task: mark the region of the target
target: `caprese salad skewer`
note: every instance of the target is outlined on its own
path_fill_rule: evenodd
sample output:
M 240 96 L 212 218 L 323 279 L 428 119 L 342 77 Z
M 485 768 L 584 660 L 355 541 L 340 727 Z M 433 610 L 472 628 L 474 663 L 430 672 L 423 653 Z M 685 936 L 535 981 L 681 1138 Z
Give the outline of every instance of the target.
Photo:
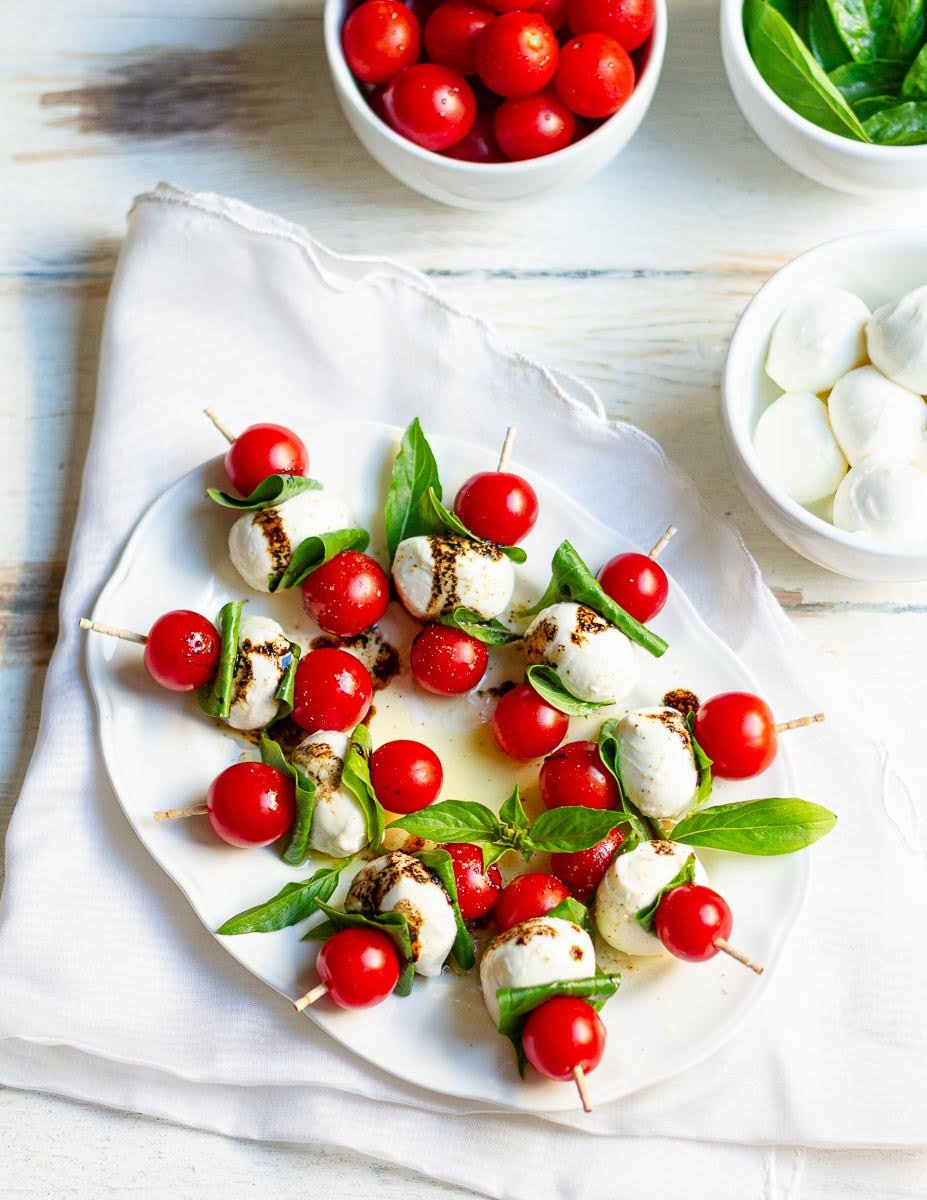
M 784 722 L 776 722 L 768 704 L 761 697 L 745 692 L 726 692 L 712 697 L 700 704 L 694 716 L 693 733 L 704 751 L 711 760 L 713 774 L 719 778 L 736 779 L 752 778 L 768 768 L 777 755 L 779 734 L 823 722 L 826 714 L 820 712 Z

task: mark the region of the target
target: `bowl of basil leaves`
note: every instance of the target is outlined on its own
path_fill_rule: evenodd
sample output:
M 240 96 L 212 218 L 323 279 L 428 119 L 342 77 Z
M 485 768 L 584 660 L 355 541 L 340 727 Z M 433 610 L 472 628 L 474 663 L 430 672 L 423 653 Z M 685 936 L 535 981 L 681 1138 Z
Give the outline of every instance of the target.
M 763 142 L 788 165 L 820 183 L 847 192 L 872 195 L 901 190 L 927 188 L 927 0 L 895 0 L 891 3 L 864 3 L 859 0 L 721 0 L 721 38 L 723 58 L 731 88 L 746 119 Z

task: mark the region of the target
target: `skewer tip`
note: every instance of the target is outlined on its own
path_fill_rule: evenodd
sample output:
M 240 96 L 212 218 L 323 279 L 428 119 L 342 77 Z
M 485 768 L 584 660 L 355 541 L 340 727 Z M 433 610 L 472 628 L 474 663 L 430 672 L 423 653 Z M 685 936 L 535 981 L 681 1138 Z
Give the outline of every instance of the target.
M 497 467 L 497 472 L 501 472 L 505 470 L 512 450 L 517 430 L 513 425 L 507 428 Z
M 222 436 L 231 444 L 236 440 L 235 436 L 221 420 L 211 407 L 204 407 L 203 412 Z
M 670 525 L 649 552 L 648 557 L 656 560 L 666 547 L 670 540 L 675 536 L 678 531 L 676 526 Z
M 775 730 L 777 734 L 796 729 L 807 727 L 816 723 L 821 723 L 825 721 L 825 715 L 822 711 L 814 714 L 809 715 L 796 719 L 775 724 Z
M 296 1012 L 301 1012 L 307 1007 L 313 1004 L 328 992 L 328 984 L 321 983 L 293 1002 L 293 1006 Z
M 758 975 L 762 975 L 765 968 L 751 959 L 736 948 L 729 944 L 726 940 L 718 938 L 714 943 L 717 949 L 721 951 Z
M 205 815 L 209 812 L 207 804 L 200 804 L 181 808 L 174 808 L 166 810 L 161 810 L 154 812 L 153 816 L 156 821 L 182 819 L 197 816 Z
M 593 1112 L 591 1102 L 588 1091 L 585 1073 L 582 1066 L 577 1065 L 573 1070 L 572 1074 L 582 1105 L 584 1112 L 589 1113 Z

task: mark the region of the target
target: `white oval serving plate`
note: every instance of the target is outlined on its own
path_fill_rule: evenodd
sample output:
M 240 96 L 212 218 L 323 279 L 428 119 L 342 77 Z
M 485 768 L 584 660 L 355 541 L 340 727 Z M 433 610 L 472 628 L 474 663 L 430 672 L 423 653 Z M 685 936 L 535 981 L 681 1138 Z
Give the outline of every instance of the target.
M 98 636 L 87 641 L 89 677 L 98 708 L 103 757 L 117 797 L 142 842 L 187 897 L 205 927 L 214 931 L 230 916 L 273 895 L 288 881 L 307 877 L 317 864 L 288 868 L 271 848 L 243 851 L 219 842 L 204 819 L 156 823 L 153 811 L 200 802 L 213 776 L 240 757 L 256 757 L 256 751 L 200 715 L 193 701 L 159 689 L 146 677 L 138 647 Z M 728 898 L 735 914 L 736 942 L 768 968 L 762 979 L 720 955 L 707 965 L 602 957 L 608 967 L 622 966 L 623 986 L 602 1012 L 611 1035 L 603 1062 L 589 1080 L 593 1101 L 614 1100 L 682 1071 L 718 1049 L 759 999 L 800 908 L 809 878 L 807 855 L 765 860 L 700 851 L 715 886 Z M 417 980 L 412 995 L 363 1012 L 345 1012 L 321 1000 L 307 1014 L 343 1045 L 401 1079 L 445 1094 L 528 1111 L 561 1111 L 576 1106 L 574 1089 L 537 1078 L 519 1080 L 509 1042 L 496 1033 L 484 1008 L 475 972 Z M 225 482 L 219 458 L 189 473 L 159 498 L 140 521 L 96 606 L 95 619 L 145 631 L 161 612 L 185 606 L 212 615 L 228 599 L 249 596 L 249 610 L 274 616 L 305 646 L 320 632 L 301 611 L 298 591 L 272 597 L 250 593 L 229 563 L 225 539 L 234 515 L 204 499 L 204 487 Z M 376 696 L 371 729 L 375 745 L 394 736 L 416 736 L 435 747 L 445 766 L 444 798 L 469 798 L 498 807 L 518 779 L 530 811 L 538 810 L 537 763 L 519 766 L 496 751 L 485 720 L 492 707 L 491 685 L 520 675 L 518 648 L 496 653 L 482 693 L 448 702 L 417 692 L 404 672 Z M 704 698 L 725 689 L 757 689 L 746 669 L 704 623 L 679 588 L 673 586 L 667 606 L 652 625 L 671 645 L 659 661 L 640 651 L 640 682 L 623 707 L 658 703 L 668 689 L 683 685 Z M 349 498 L 360 521 L 371 529 L 373 554 L 385 561 L 381 506 L 400 431 L 382 425 L 333 421 L 305 429 L 315 478 Z M 529 562 L 518 570 L 517 603 L 535 598 L 547 583 L 551 554 L 562 539 L 571 539 L 593 569 L 630 544 L 536 474 L 522 470 L 539 492 L 542 517 L 525 544 Z M 299 940 L 311 921 L 286 931 L 219 938 L 230 954 L 284 997 L 295 998 L 312 985 L 316 943 Z M 493 465 L 488 450 L 437 436 L 432 441 L 449 497 L 470 474 Z M 795 794 L 784 750 L 760 780 L 716 784 L 714 800 Z M 405 661 L 416 626 L 394 603 L 381 628 Z M 570 739 L 589 736 L 601 717 L 571 723 Z M 538 857 L 530 869 L 545 869 Z

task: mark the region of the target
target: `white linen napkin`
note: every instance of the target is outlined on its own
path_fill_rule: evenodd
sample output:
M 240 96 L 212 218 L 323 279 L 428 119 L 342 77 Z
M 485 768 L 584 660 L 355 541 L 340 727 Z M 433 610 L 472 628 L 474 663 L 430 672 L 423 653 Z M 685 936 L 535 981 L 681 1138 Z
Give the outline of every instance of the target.
M 101 355 L 97 410 L 36 751 L 7 838 L 7 882 L 0 915 L 0 1083 L 68 1094 L 238 1136 L 340 1145 L 499 1197 L 625 1199 L 684 1194 L 692 1200 L 796 1195 L 801 1146 L 919 1146 L 927 1144 L 927 965 L 922 923 L 927 895 L 924 820 L 887 767 L 869 721 L 839 668 L 800 639 L 764 585 L 736 532 L 707 514 L 688 479 L 638 429 L 606 423 L 595 395 L 508 350 L 490 327 L 445 305 L 418 274 L 383 261 L 337 256 L 288 223 L 238 203 L 163 187 L 136 201 L 112 290 Z M 827 711 L 828 723 L 790 744 L 803 793 L 840 813 L 837 831 L 816 847 L 810 899 L 763 1002 L 729 1043 L 700 1067 L 590 1115 L 521 1116 L 421 1091 L 394 1080 L 344 1051 L 226 955 L 134 837 L 103 774 L 77 622 L 110 574 L 130 530 L 152 500 L 184 472 L 217 452 L 214 434 L 199 411 L 216 404 L 232 428 L 266 415 L 297 427 L 332 414 L 403 424 L 418 414 L 429 431 L 454 435 L 464 412 L 468 439 L 490 441 L 505 422 L 519 426 L 518 456 L 640 544 L 671 522 L 681 527 L 665 561 L 708 623 L 743 658 L 777 711 Z

